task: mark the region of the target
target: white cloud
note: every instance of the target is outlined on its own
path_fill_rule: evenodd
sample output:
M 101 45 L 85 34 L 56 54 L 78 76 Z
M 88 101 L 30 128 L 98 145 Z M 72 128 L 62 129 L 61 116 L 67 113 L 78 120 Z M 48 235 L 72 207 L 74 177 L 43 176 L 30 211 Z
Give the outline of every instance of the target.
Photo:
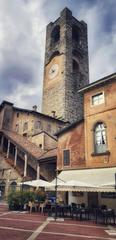
M 116 71 L 115 61 L 116 57 L 116 29 L 115 20 L 112 24 L 111 28 L 111 32 L 105 31 L 109 27 L 107 26 L 105 30 L 104 28 L 105 21 L 104 19 L 106 12 L 111 10 L 107 4 L 104 6 L 105 1 L 100 3 L 98 0 L 98 4 L 97 4 L 90 8 L 91 7 L 83 6 L 83 7 L 79 13 L 79 17 L 82 18 L 84 15 L 84 20 L 88 25 L 88 34 L 89 52 L 89 56 L 90 64 L 89 62 L 90 78 L 90 82 L 93 81 L 98 80 L 98 79 L 103 77 Z
M 116 55 L 116 30 L 115 21 L 111 21 L 110 31 L 107 32 L 107 25 L 105 30 L 104 25 L 107 17 L 107 24 L 109 20 L 107 14 L 112 12 L 112 15 L 115 16 L 114 11 L 116 4 L 115 0 L 98 1 L 94 4 L 90 4 L 90 1 L 85 1 L 77 0 L 77 2 L 74 0 L 61 0 L 57 1 L 49 0 L 0 0 L 0 18 L 0 80 L 1 96 L 0 100 L 6 99 L 13 102 L 18 106 L 28 108 L 35 104 L 40 106 L 41 104 L 42 87 L 44 59 L 45 39 L 45 32 L 46 26 L 50 21 L 54 21 L 60 15 L 60 11 L 65 7 L 65 3 L 70 9 L 70 5 L 76 14 L 77 19 L 82 20 L 88 23 L 89 37 L 90 74 L 90 80 L 93 81 L 113 72 L 116 71 L 115 63 Z

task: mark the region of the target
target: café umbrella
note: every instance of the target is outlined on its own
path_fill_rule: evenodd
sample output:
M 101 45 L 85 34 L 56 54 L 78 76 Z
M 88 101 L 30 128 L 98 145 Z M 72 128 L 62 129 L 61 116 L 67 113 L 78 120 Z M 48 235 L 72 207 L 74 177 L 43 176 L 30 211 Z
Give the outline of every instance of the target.
M 35 187 L 49 187 L 50 185 L 50 183 L 46 181 L 41 179 L 36 179 L 38 180 L 26 181 L 19 184 L 22 185 L 23 185 Z

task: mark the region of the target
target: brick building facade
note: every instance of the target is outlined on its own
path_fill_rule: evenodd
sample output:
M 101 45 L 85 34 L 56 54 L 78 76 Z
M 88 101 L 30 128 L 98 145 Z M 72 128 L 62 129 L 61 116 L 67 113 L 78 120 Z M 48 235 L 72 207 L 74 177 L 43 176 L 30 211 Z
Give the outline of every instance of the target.
M 57 166 L 58 170 L 69 169 L 88 168 L 107 167 L 111 167 L 116 166 L 115 148 L 116 144 L 116 134 L 114 130 L 116 126 L 116 99 L 115 95 L 116 89 L 116 73 L 106 77 L 86 86 L 86 87 L 78 91 L 84 94 L 84 121 L 78 121 L 65 128 L 58 133 L 58 155 Z M 70 155 L 70 159 L 69 163 L 65 167 L 63 164 L 63 152 L 69 149 Z
M 63 180 L 63 181 L 76 179 L 81 181 L 85 181 L 85 187 L 88 181 L 90 185 L 95 183 L 98 188 L 92 190 L 89 187 L 87 192 L 86 187 L 83 191 L 83 197 L 74 197 L 72 193 L 69 190 L 70 201 L 77 202 L 85 202 L 88 206 L 95 205 L 106 204 L 110 208 L 116 208 L 115 203 L 116 194 L 115 191 L 116 157 L 116 95 L 115 97 L 116 89 L 116 73 L 113 74 L 106 77 L 88 85 L 78 91 L 83 94 L 84 100 L 84 121 L 78 121 L 63 129 L 57 134 L 58 138 L 57 170 L 60 173 L 59 178 Z M 101 194 L 103 186 L 108 186 L 109 192 L 113 190 L 113 194 L 106 194 L 106 198 L 104 197 L 105 195 Z M 107 188 L 103 188 L 103 192 L 107 192 Z M 110 181 L 112 178 L 112 184 Z

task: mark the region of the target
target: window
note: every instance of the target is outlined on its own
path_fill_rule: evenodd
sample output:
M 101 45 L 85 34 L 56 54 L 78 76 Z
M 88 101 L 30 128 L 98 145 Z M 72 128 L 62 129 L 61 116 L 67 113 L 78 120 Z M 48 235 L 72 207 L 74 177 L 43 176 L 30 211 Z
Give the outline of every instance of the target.
M 95 152 L 98 153 L 102 153 L 106 152 L 107 148 L 106 135 L 106 127 L 104 123 L 102 122 L 100 123 L 99 123 L 95 126 L 94 133 L 94 138 Z
M 25 122 L 23 126 L 23 131 L 27 131 L 28 129 L 28 122 Z
M 63 153 L 63 162 L 64 166 L 66 166 L 70 165 L 70 150 L 64 150 Z
M 28 136 L 27 133 L 24 133 L 23 136 L 26 137 Z
M 16 129 L 15 127 L 17 133 L 18 131 L 19 133 L 19 124 L 16 124 Z
M 109 198 L 116 199 L 116 192 L 102 192 L 101 194 L 101 198 Z
M 61 126 L 58 126 L 58 131 L 59 131 L 63 128 Z
M 47 131 L 50 132 L 51 132 L 51 124 L 48 124 L 47 127 Z
M 19 112 L 17 112 L 17 119 L 19 116 Z
M 53 30 L 51 34 L 52 42 L 53 43 L 55 43 L 59 41 L 60 37 L 60 27 L 58 24 Z
M 72 28 L 72 39 L 76 41 L 78 43 L 79 43 L 80 37 L 80 29 L 75 25 L 73 25 Z
M 79 66 L 77 62 L 73 59 L 73 73 L 77 74 L 79 70 Z
M 12 191 L 16 191 L 17 182 L 16 184 L 16 182 L 12 182 L 10 185 Z
M 41 121 L 35 121 L 34 124 L 34 129 L 41 129 L 42 126 Z
M 74 58 L 72 62 L 72 66 L 73 80 L 73 87 L 75 92 L 77 90 L 77 86 L 79 86 L 78 83 L 78 82 L 81 83 L 80 76 L 80 71 L 78 62 L 77 62 Z
M 93 106 L 98 105 L 104 103 L 104 96 L 103 92 L 97 94 L 93 96 L 92 97 L 92 105 L 95 105 Z

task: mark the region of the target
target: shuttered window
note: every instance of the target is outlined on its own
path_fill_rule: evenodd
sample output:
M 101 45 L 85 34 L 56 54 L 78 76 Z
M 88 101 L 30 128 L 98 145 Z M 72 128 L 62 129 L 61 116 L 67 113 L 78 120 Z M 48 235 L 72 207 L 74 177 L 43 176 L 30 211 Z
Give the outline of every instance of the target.
M 70 165 L 70 150 L 64 150 L 63 153 L 63 162 L 64 166 L 66 166 Z

